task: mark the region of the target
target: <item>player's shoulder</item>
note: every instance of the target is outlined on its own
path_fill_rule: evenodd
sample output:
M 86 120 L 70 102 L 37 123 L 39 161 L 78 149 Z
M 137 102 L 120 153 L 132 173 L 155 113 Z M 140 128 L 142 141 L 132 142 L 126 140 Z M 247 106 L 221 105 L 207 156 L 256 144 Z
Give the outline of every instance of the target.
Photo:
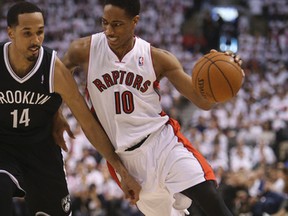
M 90 49 L 91 36 L 86 36 L 88 37 L 84 37 L 76 39 L 72 41 L 67 52 L 65 56 L 67 57 L 74 62 L 82 62 L 88 59 L 89 55 Z
M 91 36 L 85 36 L 87 37 L 78 38 L 72 41 L 70 45 L 69 49 L 80 51 L 82 50 L 82 51 L 90 48 L 91 38 Z
M 151 47 L 151 54 L 153 61 L 157 61 L 157 62 L 159 61 L 163 63 L 164 64 L 166 64 L 166 62 L 172 62 L 170 61 L 174 62 L 176 60 L 177 60 L 175 56 L 175 55 L 168 51 L 164 49 L 159 48 L 152 46 Z
M 161 77 L 165 76 L 165 72 L 166 73 L 173 70 L 178 70 L 182 68 L 181 64 L 174 54 L 164 49 L 153 47 L 151 47 L 151 55 L 154 69 L 157 75 L 157 77 Z

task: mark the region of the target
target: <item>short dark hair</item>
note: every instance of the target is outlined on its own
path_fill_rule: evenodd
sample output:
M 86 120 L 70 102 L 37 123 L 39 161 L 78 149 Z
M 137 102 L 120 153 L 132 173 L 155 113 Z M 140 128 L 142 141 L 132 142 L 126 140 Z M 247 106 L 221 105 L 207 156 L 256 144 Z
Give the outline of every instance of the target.
M 110 4 L 118 7 L 122 9 L 126 12 L 128 16 L 133 17 L 137 15 L 139 15 L 140 11 L 140 0 L 105 0 L 104 5 L 104 6 Z
M 12 6 L 9 10 L 7 14 L 7 24 L 9 27 L 13 27 L 18 25 L 18 17 L 20 14 L 29 13 L 40 12 L 44 19 L 44 15 L 43 12 L 39 7 L 32 3 L 24 1 L 20 1 Z

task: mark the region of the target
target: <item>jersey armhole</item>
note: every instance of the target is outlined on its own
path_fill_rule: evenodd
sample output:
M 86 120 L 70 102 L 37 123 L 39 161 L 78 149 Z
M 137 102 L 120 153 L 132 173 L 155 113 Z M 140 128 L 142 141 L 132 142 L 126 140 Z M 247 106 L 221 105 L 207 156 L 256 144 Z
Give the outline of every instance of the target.
M 54 50 L 53 49 L 51 60 L 50 66 L 49 77 L 49 93 L 54 93 L 54 76 L 55 70 L 56 56 L 57 52 Z

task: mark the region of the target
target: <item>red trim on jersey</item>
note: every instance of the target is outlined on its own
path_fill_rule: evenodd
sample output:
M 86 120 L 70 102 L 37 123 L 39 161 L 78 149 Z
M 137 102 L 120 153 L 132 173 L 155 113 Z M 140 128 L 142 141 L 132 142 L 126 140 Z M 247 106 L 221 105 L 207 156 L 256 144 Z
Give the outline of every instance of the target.
M 154 91 L 158 94 L 159 98 L 159 102 L 161 99 L 160 89 L 160 85 L 159 81 L 155 80 L 157 81 L 154 81 L 153 85 Z
M 154 90 L 156 87 L 159 91 L 160 88 L 160 84 L 159 81 L 155 80 L 157 81 L 154 81 L 153 86 Z
M 208 180 L 214 180 L 216 183 L 216 178 L 214 172 L 212 168 L 201 153 L 197 150 L 194 147 L 190 141 L 182 134 L 180 130 L 181 128 L 178 122 L 175 120 L 171 118 L 170 117 L 167 123 L 168 124 L 170 124 L 173 128 L 175 135 L 178 137 L 178 141 L 182 143 L 183 143 L 184 147 L 186 147 L 195 157 L 199 162 L 203 170 L 205 179 Z M 167 114 L 162 111 L 161 114 L 161 116 L 163 116 Z

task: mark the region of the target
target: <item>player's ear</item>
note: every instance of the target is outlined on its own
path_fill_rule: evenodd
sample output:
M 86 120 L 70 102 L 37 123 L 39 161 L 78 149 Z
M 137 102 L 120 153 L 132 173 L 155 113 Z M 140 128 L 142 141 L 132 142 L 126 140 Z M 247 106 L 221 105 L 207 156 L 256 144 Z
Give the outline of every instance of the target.
M 138 16 L 140 15 L 136 15 L 133 19 L 134 26 L 136 26 L 138 22 L 140 17 Z
M 14 33 L 13 28 L 9 27 L 7 27 L 7 31 L 8 35 L 11 40 L 14 39 Z

